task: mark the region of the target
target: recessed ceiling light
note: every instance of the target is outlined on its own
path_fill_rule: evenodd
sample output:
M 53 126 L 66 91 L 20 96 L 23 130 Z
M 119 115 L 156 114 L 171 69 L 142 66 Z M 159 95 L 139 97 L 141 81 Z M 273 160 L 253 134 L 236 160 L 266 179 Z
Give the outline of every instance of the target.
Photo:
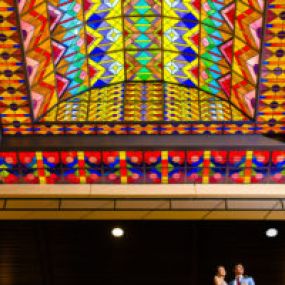
M 275 228 L 270 228 L 266 230 L 266 236 L 270 238 L 273 238 L 277 236 L 278 234 L 278 230 Z
M 116 228 L 113 228 L 111 232 L 114 237 L 118 238 L 123 236 L 124 235 L 124 231 L 123 229 L 119 227 L 114 227 Z

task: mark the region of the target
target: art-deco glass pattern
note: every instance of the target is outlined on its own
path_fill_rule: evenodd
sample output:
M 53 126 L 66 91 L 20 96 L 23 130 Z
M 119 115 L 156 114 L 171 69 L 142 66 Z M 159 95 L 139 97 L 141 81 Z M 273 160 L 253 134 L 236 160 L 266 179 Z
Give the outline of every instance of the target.
M 190 0 L 42 0 L 36 1 L 28 0 L 12 1 L 2 0 L 0 6 L 1 13 L 0 22 L 1 84 L 0 95 L 1 123 L 4 134 L 43 134 L 50 133 L 121 134 L 214 133 L 253 133 L 284 132 L 284 114 L 282 88 L 285 75 L 282 68 L 284 29 L 284 5 L 281 0 Z

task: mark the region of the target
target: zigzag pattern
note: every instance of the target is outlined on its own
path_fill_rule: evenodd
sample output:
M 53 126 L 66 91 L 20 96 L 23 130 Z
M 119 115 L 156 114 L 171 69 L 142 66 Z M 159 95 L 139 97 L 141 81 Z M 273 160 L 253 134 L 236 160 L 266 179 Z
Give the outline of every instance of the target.
M 91 91 L 91 96 L 92 100 L 89 107 L 89 118 L 93 121 L 106 121 L 110 122 L 114 120 L 119 121 L 123 120 L 124 96 L 125 90 L 123 84 L 116 84 L 102 88 L 96 88 Z
M 129 83 L 125 85 L 125 93 L 124 116 L 124 121 L 156 121 L 163 120 L 163 108 L 161 108 L 163 100 L 164 89 L 162 83 L 143 84 L 145 83 Z
M 74 41 L 81 42 L 82 30 L 78 30 L 78 38 L 75 31 L 82 26 L 83 15 L 80 11 L 76 14 L 78 1 L 66 2 L 50 0 L 49 11 L 43 1 L 18 1 L 18 9 L 22 18 L 23 42 L 28 69 L 27 77 L 33 92 L 33 105 L 36 118 L 40 117 L 48 100 L 52 87 L 56 88 L 61 99 L 76 95 L 85 81 L 75 72 L 76 68 L 84 71 L 84 75 L 90 73 L 90 78 L 95 79 L 92 86 L 100 87 L 110 83 L 119 82 L 124 91 L 120 93 L 114 86 L 114 99 L 108 97 L 109 91 L 99 88 L 91 95 L 87 92 L 78 99 L 60 103 L 58 120 L 66 121 L 86 121 L 101 122 L 105 120 L 112 122 L 127 120 L 131 122 L 139 118 L 144 122 L 148 120 L 155 122 L 157 114 L 152 113 L 160 104 L 164 121 L 179 121 L 179 117 L 194 120 L 199 115 L 206 121 L 217 120 L 247 120 L 240 112 L 215 96 L 229 100 L 251 118 L 254 113 L 258 77 L 257 73 L 261 43 L 260 39 L 264 1 L 239 0 L 233 11 L 233 1 L 202 1 L 202 13 L 201 18 L 195 16 L 201 1 L 165 1 L 163 6 L 171 19 L 167 21 L 163 18 L 163 35 L 159 35 L 159 23 L 163 10 L 158 1 L 145 1 L 127 2 L 123 10 L 119 0 L 100 2 L 84 1 L 85 9 L 96 6 L 92 17 L 85 15 L 94 37 L 87 35 L 86 39 L 89 44 L 90 64 L 82 66 L 81 55 L 85 45 L 75 47 Z M 282 0 L 270 0 L 266 40 L 267 42 L 263 73 L 262 95 L 260 99 L 259 120 L 256 125 L 236 126 L 232 124 L 224 128 L 223 132 L 231 133 L 240 132 L 243 128 L 247 133 L 273 131 L 284 132 L 284 108 L 282 92 L 283 88 L 283 61 L 281 55 L 284 20 L 280 17 L 284 9 Z M 9 66 L 12 76 L 5 70 L 0 71 L 0 97 L 1 121 L 5 124 L 4 133 L 31 133 L 36 129 L 40 134 L 39 125 L 34 128 L 30 125 L 29 104 L 25 88 L 21 85 L 24 81 L 21 55 L 17 31 L 11 27 L 17 25 L 9 1 L 2 1 L 6 22 L 0 24 L 7 40 L 1 43 L 1 54 L 10 49 L 10 59 L 0 61 L 5 67 Z M 162 99 L 160 95 L 171 97 L 172 93 L 158 90 L 151 92 L 144 85 L 142 94 L 129 88 L 125 93 L 125 85 L 121 84 L 129 75 L 132 80 L 156 80 L 163 64 L 165 64 L 162 80 L 194 87 L 187 89 L 190 94 L 188 100 L 173 95 L 176 99 Z M 186 128 L 196 133 L 212 132 L 211 126 L 193 125 L 177 126 L 180 132 L 187 132 Z M 151 24 L 137 24 L 133 17 L 139 14 L 143 18 L 152 18 Z M 198 97 L 201 102 L 199 109 L 204 112 L 197 115 L 197 109 L 189 99 Z M 124 23 L 125 31 L 119 31 L 121 38 L 128 39 L 127 45 L 120 40 L 113 40 L 118 37 L 117 28 Z M 75 58 L 76 65 L 64 57 L 69 53 L 70 57 L 75 53 L 81 56 Z M 44 120 L 55 120 L 55 107 Z M 165 130 L 161 127 L 165 133 L 172 132 L 177 128 L 170 124 Z M 13 85 L 17 89 L 17 93 L 11 95 L 7 89 Z M 71 4 L 65 12 L 57 7 Z M 150 60 L 157 59 L 148 66 L 145 60 Z M 219 132 L 218 125 L 214 125 L 213 132 Z M 124 53 L 129 54 L 128 62 L 124 60 Z M 77 75 L 67 79 L 69 72 Z M 207 92 L 195 92 L 197 87 Z M 133 104 L 132 108 L 127 108 L 126 102 Z M 196 32 L 198 22 L 202 29 Z M 271 124 L 258 125 L 270 120 Z M 46 23 L 48 11 L 50 24 Z M 104 98 L 101 105 L 97 98 Z M 99 45 L 103 52 L 95 50 Z M 139 27 L 148 30 L 140 32 Z M 66 68 L 73 64 L 73 70 Z M 110 132 L 116 127 L 110 125 Z M 236 21 L 231 21 L 233 13 Z M 50 52 L 51 46 L 53 50 L 53 58 Z M 142 108 L 142 112 L 137 108 L 136 104 Z M 51 109 L 53 103 L 45 108 Z M 107 117 L 103 112 L 110 112 Z M 193 48 L 184 51 L 185 47 Z M 75 92 L 67 92 L 68 88 Z M 231 118 L 227 110 L 232 112 Z M 197 78 L 203 75 L 205 79 Z M 87 107 L 92 102 L 92 108 Z M 87 118 L 88 113 L 93 115 Z M 123 132 L 124 126 L 119 131 Z
M 267 125 L 266 123 L 270 120 L 271 124 L 276 131 L 274 132 L 281 132 L 284 127 L 283 123 L 285 122 L 285 96 L 284 92 L 285 88 L 285 74 L 284 67 L 285 63 L 284 56 L 284 45 L 285 23 L 285 8 L 283 0 L 270 0 L 269 2 L 270 8 L 267 17 L 268 23 L 266 27 L 266 43 L 264 46 L 264 56 L 263 60 L 262 73 L 261 96 L 259 97 L 258 112 L 258 122 Z M 270 130 L 269 126 L 266 130 Z
M 89 59 L 89 73 L 91 85 L 96 88 L 105 86 L 113 83 L 125 81 L 124 64 L 123 40 L 122 38 L 122 18 L 115 18 L 122 16 L 121 5 L 120 0 L 108 1 L 106 0 L 102 1 L 90 0 L 85 2 L 85 19 L 87 23 L 86 29 L 87 33 L 87 39 Z
M 241 100 L 240 92 L 245 89 L 249 90 L 249 85 L 243 81 L 244 89 L 240 89 L 242 85 L 237 79 L 241 77 L 240 67 L 251 54 L 240 49 L 234 56 L 241 54 L 238 62 L 233 61 L 233 45 L 242 42 L 248 42 L 250 46 L 256 44 L 255 48 L 259 48 L 257 41 L 258 37 L 246 37 L 246 32 L 258 29 L 262 23 L 261 14 L 255 11 L 255 15 L 259 17 L 259 21 L 250 22 L 243 14 L 240 18 L 240 24 L 245 27 L 251 26 L 244 32 L 237 31 L 233 42 L 233 36 L 236 24 L 235 16 L 240 15 L 242 8 L 249 7 L 241 2 L 237 7 L 234 0 L 224 0 L 218 2 L 214 0 L 192 1 L 165 1 L 162 12 L 160 3 L 145 0 L 131 2 L 126 0 L 121 11 L 120 1 L 106 2 L 87 1 L 86 8 L 88 51 L 90 55 L 89 72 L 91 79 L 91 86 L 99 88 L 112 83 L 127 81 L 149 81 L 162 80 L 169 82 L 181 84 L 193 88 L 197 87 L 224 100 L 229 100 L 235 96 L 234 101 L 243 111 L 249 115 L 244 106 L 248 104 L 248 100 Z M 214 106 L 215 111 L 209 114 L 224 114 L 219 116 L 203 115 L 207 122 L 211 118 L 215 120 L 230 119 L 231 115 L 222 111 L 224 107 L 231 109 L 229 105 L 222 101 L 218 104 L 211 102 L 206 103 L 204 99 L 205 111 L 210 103 Z M 131 119 L 138 118 L 137 110 L 142 109 L 142 113 L 147 114 L 147 105 L 138 104 L 132 108 L 128 107 L 125 111 L 129 112 Z M 231 112 L 237 120 L 245 118 L 235 110 Z M 112 114 L 120 120 L 122 113 L 116 111 L 119 116 Z M 104 103 L 106 109 L 111 110 L 110 104 Z M 238 91 L 230 91 L 233 85 Z M 125 100 L 128 96 L 128 92 L 124 92 Z M 161 15 L 165 16 L 161 24 Z M 251 69 L 246 75 L 252 75 Z M 164 64 L 164 72 L 160 71 Z M 98 117 L 103 118 L 102 114 Z
M 51 50 L 50 35 L 48 19 L 48 14 L 46 2 L 41 0 L 42 1 L 24 0 L 19 0 L 18 5 L 19 12 L 21 19 L 21 26 L 23 37 L 23 43 L 25 51 L 27 67 L 27 71 L 29 78 L 29 82 L 30 86 L 34 117 L 37 118 L 46 113 L 58 101 L 56 89 L 56 82 L 52 56 Z M 47 120 L 55 120 L 55 112 L 49 112 Z
M 124 18 L 124 38 L 125 46 L 127 50 L 148 49 L 161 49 L 161 34 L 162 30 L 161 19 L 160 17 L 130 17 L 128 18 Z
M 142 81 L 157 80 L 161 80 L 161 51 L 155 50 L 146 50 L 142 51 L 139 50 L 135 51 L 127 51 L 125 57 L 127 68 L 126 73 L 126 79 L 130 81 Z
M 224 99 L 228 100 L 230 95 L 231 81 L 232 49 L 232 42 L 234 26 L 234 17 L 236 9 L 235 5 L 235 1 L 225 0 L 227 1 L 222 1 L 204 0 L 202 4 L 201 17 L 200 64 L 199 74 L 200 74 L 199 80 L 201 89 Z
M 263 0 L 244 0 L 240 1 L 242 2 L 250 7 L 251 7 L 258 11 L 259 12 L 263 13 L 265 6 L 265 1 Z M 283 4 L 282 0 L 279 2 Z
M 183 84 L 189 87 L 198 87 L 198 59 L 197 55 L 193 54 L 183 54 L 164 51 L 164 79 L 166 82 Z
M 17 23 L 16 16 L 17 18 L 16 10 L 11 1 L 5 0 L 0 1 L 0 13 L 4 20 L 0 22 L 0 31 L 1 36 L 0 45 L 0 121 L 4 129 L 7 126 L 19 126 L 22 124 L 30 124 L 32 120 L 30 109 L 28 93 L 25 83 L 25 72 L 23 64 L 23 57 L 21 50 L 20 30 L 16 28 Z
M 194 88 L 188 88 L 184 86 L 180 86 L 172 84 L 166 84 L 164 93 L 165 97 L 164 102 L 165 106 L 164 119 L 166 121 L 196 121 L 200 120 L 199 99 L 199 91 Z
M 115 84 L 101 88 L 92 89 L 90 99 L 87 92 L 63 102 L 59 104 L 58 116 L 61 121 L 77 121 L 104 122 L 154 122 L 163 121 L 167 122 L 178 121 L 203 121 L 208 122 L 215 121 L 244 120 L 247 118 L 241 116 L 239 111 L 229 104 L 230 103 L 211 94 L 181 85 L 165 83 L 160 83 L 135 82 L 131 83 L 121 83 Z
M 163 32 L 164 54 L 163 58 L 164 66 L 164 80 L 167 82 L 183 84 L 189 87 L 198 87 L 198 70 L 199 62 L 198 57 L 199 29 L 200 5 L 199 1 L 171 1 L 167 0 L 164 4 L 162 13 L 163 12 L 164 17 L 163 24 L 164 34 Z
M 162 69 L 161 36 L 162 32 L 161 9 L 161 5 L 156 2 L 141 0 L 140 1 L 136 1 L 130 5 L 130 2 L 123 3 L 124 7 L 124 37 L 126 80 L 133 81 L 137 81 L 162 80 Z
M 124 3 L 124 15 L 133 16 L 139 16 L 137 15 L 144 16 L 157 16 L 161 15 L 161 4 L 162 6 L 161 0 L 125 0 Z
M 251 4 L 252 1 L 247 1 L 247 3 L 253 6 L 249 6 L 238 0 L 236 11 L 236 23 L 235 36 L 233 46 L 234 48 L 233 53 L 234 57 L 233 62 L 232 86 L 231 101 L 246 114 L 250 117 L 254 116 L 255 110 L 257 93 L 256 95 L 256 89 L 258 82 L 258 78 L 260 55 L 261 39 L 260 41 L 263 20 L 261 12 L 254 9 L 260 8 L 259 11 L 264 5 L 263 1 L 258 1 L 254 4 Z
M 48 6 L 49 17 L 51 22 L 50 24 L 51 36 L 53 51 L 53 56 L 56 70 L 57 88 L 58 95 L 61 100 L 67 98 L 74 96 L 88 89 L 89 87 L 89 83 L 85 37 L 85 30 L 84 32 L 82 1 L 78 0 L 67 1 L 63 0 L 50 0 Z
M 88 112 L 88 101 L 85 101 L 84 98 L 80 98 L 74 97 L 76 98 L 70 98 L 67 102 L 65 101 L 61 102 L 58 104 L 57 119 L 58 120 L 62 122 L 67 121 L 76 121 L 80 122 L 88 120 L 87 116 Z

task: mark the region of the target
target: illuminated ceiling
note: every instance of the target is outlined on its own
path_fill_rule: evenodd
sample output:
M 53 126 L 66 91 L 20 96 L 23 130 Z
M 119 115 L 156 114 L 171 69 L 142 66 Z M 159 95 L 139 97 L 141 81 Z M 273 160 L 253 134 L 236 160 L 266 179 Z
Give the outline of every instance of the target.
M 22 134 L 135 134 L 229 134 L 284 133 L 284 89 L 285 75 L 283 71 L 285 7 L 281 0 L 264 1 L 236 0 L 153 1 L 149 0 L 131 1 L 84 1 L 80 0 L 62 1 L 51 0 L 39 1 L 1 1 L 0 36 L 1 69 L 0 106 L 3 135 Z

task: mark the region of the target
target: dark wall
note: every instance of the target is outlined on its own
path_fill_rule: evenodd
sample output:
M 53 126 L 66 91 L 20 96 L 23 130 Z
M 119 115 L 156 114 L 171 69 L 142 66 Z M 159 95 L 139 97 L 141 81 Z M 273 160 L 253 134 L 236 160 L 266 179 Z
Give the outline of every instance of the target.
M 215 266 L 223 263 L 228 269 L 230 276 L 232 267 L 235 262 L 243 262 L 246 266 L 249 275 L 253 275 L 258 285 L 274 285 L 285 284 L 285 223 L 241 222 L 136 222 L 8 222 L 0 222 L 0 285 L 72 285 L 111 284 L 140 285 L 145 284 L 152 285 L 173 284 L 184 285 L 188 284 L 211 285 Z M 122 225 L 126 231 L 126 236 L 122 239 L 116 240 L 110 236 L 110 230 L 115 225 Z M 279 227 L 280 235 L 275 239 L 267 239 L 264 234 L 265 229 L 271 225 Z

